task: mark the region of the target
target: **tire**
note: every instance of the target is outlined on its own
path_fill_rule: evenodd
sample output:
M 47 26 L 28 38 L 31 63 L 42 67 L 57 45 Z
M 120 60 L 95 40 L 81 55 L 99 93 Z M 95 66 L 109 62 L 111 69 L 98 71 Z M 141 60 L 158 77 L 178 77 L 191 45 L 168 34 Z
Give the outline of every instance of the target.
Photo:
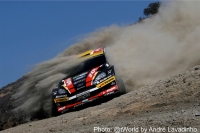
M 59 114 L 57 110 L 57 107 L 52 98 L 52 108 L 51 106 L 52 110 L 52 116 L 58 116 Z
M 122 95 L 126 93 L 126 90 L 123 82 L 121 78 L 117 75 L 116 76 L 116 82 L 118 86 L 119 94 L 120 95 Z

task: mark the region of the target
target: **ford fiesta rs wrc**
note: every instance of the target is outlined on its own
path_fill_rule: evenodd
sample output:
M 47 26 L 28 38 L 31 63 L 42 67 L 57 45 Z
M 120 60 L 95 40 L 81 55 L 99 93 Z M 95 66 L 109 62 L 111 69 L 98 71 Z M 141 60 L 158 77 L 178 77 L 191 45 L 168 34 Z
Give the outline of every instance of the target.
M 101 48 L 94 50 L 90 50 L 78 55 L 78 58 L 81 58 L 81 62 L 82 64 L 79 71 L 74 75 L 65 78 L 61 81 L 60 82 L 57 87 L 52 90 L 53 105 L 52 114 L 52 115 L 56 115 L 61 114 L 69 110 L 69 109 L 73 109 L 86 103 L 94 101 L 94 100 L 115 94 L 121 94 L 119 95 L 126 93 L 126 91 L 123 83 L 120 77 L 115 74 L 114 66 L 111 65 L 107 62 L 105 54 L 105 48 Z

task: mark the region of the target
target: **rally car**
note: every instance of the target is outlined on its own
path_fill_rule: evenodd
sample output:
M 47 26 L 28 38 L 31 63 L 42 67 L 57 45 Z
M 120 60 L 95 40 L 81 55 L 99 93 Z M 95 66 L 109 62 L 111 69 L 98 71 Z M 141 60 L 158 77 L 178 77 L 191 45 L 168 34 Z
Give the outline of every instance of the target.
M 122 81 L 119 76 L 116 76 L 114 68 L 114 66 L 112 66 L 107 62 L 105 54 L 105 48 L 101 48 L 94 50 L 90 50 L 78 55 L 78 58 L 81 58 L 82 62 L 81 61 L 82 64 L 79 70 L 76 74 L 69 77 L 64 78 L 58 85 L 57 87 L 52 90 L 53 106 L 52 115 L 56 115 L 61 114 L 71 109 L 73 109 L 86 103 L 94 101 L 94 100 L 115 94 L 121 94 L 119 95 L 126 93 L 125 87 Z

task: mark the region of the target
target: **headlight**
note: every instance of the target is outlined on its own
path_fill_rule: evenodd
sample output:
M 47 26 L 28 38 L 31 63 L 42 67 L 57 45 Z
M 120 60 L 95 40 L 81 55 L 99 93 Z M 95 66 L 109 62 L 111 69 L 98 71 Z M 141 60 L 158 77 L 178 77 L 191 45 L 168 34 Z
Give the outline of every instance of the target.
M 68 92 L 64 89 L 60 88 L 58 91 L 59 94 L 64 94 Z
M 104 72 L 100 74 L 96 77 L 95 81 L 97 81 L 105 77 L 106 77 L 106 73 Z

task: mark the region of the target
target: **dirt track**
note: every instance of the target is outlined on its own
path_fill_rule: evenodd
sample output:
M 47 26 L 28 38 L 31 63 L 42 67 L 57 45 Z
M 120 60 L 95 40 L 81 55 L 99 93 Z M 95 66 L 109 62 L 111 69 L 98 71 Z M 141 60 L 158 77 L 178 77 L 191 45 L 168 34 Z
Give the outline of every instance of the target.
M 200 66 L 197 66 L 184 73 L 179 74 L 161 81 L 161 80 L 154 84 L 149 86 L 145 86 L 138 89 L 130 92 L 122 96 L 115 98 L 108 102 L 97 106 L 87 108 L 83 110 L 78 111 L 69 113 L 56 117 L 28 123 L 12 128 L 1 131 L 7 133 L 18 133 L 27 132 L 36 133 L 34 132 L 41 133 L 59 132 L 70 133 L 74 132 L 81 133 L 90 133 L 94 132 L 94 127 L 96 127 L 96 133 L 101 129 L 97 127 L 106 128 L 106 131 L 114 132 L 114 127 L 126 127 L 133 128 L 132 132 L 135 126 L 135 132 L 140 132 L 142 127 L 147 128 L 148 133 L 150 133 L 150 127 L 158 128 L 162 128 L 166 132 L 173 132 L 173 128 L 191 128 L 186 132 L 189 133 L 193 130 L 197 129 L 197 132 L 200 133 L 200 116 L 198 116 L 200 113 Z

